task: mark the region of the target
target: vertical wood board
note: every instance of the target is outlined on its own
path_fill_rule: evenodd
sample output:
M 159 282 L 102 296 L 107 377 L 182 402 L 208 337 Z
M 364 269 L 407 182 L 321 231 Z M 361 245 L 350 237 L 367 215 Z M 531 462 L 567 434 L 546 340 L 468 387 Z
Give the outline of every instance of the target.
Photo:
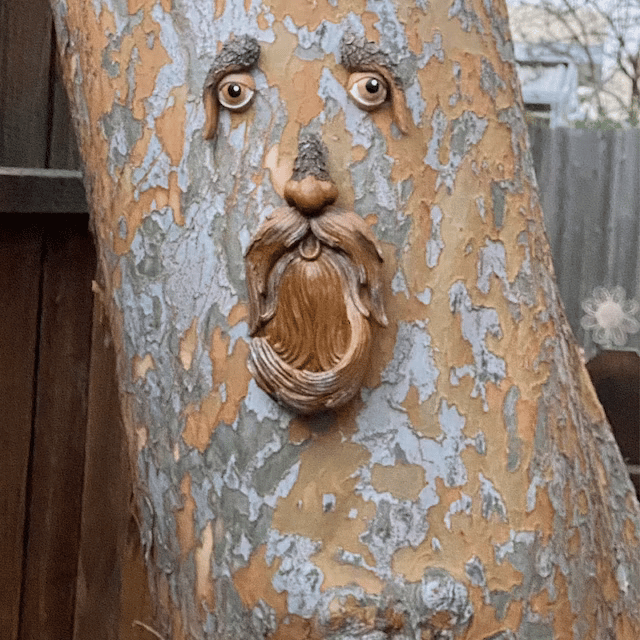
M 0 469 L 0 639 L 15 640 L 18 633 L 25 519 L 25 505 L 31 441 L 33 398 L 36 357 L 42 245 L 42 233 L 39 225 L 30 221 L 19 224 L 3 225 L 0 229 L 0 394 L 2 398 L 2 419 L 0 423 L 0 450 L 3 454 Z
M 50 114 L 50 77 L 52 20 L 47 0 L 3 0 L 0 4 L 0 27 L 2 35 L 0 39 L 0 166 L 46 167 L 47 151 Z
M 148 618 L 148 595 L 145 601 L 146 584 L 135 583 L 135 590 L 130 589 L 131 564 L 140 558 L 137 527 L 130 537 L 131 514 L 130 509 L 131 482 L 127 446 L 119 408 L 119 399 L 116 380 L 115 352 L 108 332 L 104 328 L 100 303 L 97 299 L 94 307 L 84 483 L 82 506 L 82 520 L 78 570 L 78 594 L 75 613 L 74 640 L 126 640 L 132 637 L 131 616 L 140 619 Z M 129 618 L 124 626 L 120 621 L 124 613 Z M 121 594 L 128 590 L 126 601 L 121 601 Z
M 95 256 L 92 250 L 85 217 L 60 216 L 47 235 L 44 265 L 41 327 L 31 483 L 31 496 L 28 514 L 29 523 L 22 606 L 20 640 L 68 640 L 72 635 L 79 534 L 86 417 L 91 321 L 91 280 L 95 265 Z

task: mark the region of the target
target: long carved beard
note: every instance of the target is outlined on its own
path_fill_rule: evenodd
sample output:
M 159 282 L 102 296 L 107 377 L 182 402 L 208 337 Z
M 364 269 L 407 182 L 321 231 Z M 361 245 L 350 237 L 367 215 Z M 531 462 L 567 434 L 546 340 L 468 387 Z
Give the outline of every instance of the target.
M 381 325 L 386 324 L 381 292 L 381 255 L 374 237 L 366 224 L 354 213 L 329 209 L 317 218 L 307 219 L 293 209 L 278 209 L 259 229 L 247 252 L 246 259 L 250 302 L 251 358 L 249 366 L 257 382 L 264 390 L 287 406 L 304 413 L 340 406 L 352 398 L 359 388 L 367 368 L 371 337 L 370 316 Z
M 347 350 L 351 332 L 345 301 L 345 293 L 342 288 L 341 274 L 335 263 L 337 256 L 329 249 L 321 247 L 319 256 L 311 261 L 304 258 L 297 249 L 293 250 L 294 255 L 280 281 L 275 317 L 264 327 L 264 336 L 278 355 L 292 367 L 309 371 L 326 371 L 338 365 Z

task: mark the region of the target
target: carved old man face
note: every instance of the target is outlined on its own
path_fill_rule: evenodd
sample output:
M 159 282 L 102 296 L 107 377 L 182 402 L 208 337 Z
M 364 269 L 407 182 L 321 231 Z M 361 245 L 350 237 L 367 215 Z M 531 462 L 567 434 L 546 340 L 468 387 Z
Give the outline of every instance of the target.
M 354 212 L 333 206 L 339 193 L 328 172 L 326 147 L 319 132 L 299 132 L 297 155 L 291 176 L 284 185 L 284 196 L 290 208 L 279 208 L 267 218 L 252 240 L 246 253 L 248 290 L 250 299 L 251 370 L 261 388 L 288 407 L 302 413 L 310 413 L 338 407 L 352 399 L 359 389 L 369 361 L 373 321 L 384 327 L 387 323 L 382 298 L 382 253 L 370 228 Z M 349 74 L 346 90 L 357 108 L 370 112 L 385 108 L 391 111 L 400 132 L 406 132 L 406 102 L 391 59 L 375 45 L 346 31 L 341 38 L 340 63 Z M 260 46 L 255 38 L 243 36 L 226 42 L 215 59 L 206 81 L 203 94 L 207 118 L 204 131 L 205 139 L 215 139 L 219 110 L 225 109 L 233 113 L 243 113 L 252 107 L 257 85 L 249 72 L 257 66 L 260 58 Z

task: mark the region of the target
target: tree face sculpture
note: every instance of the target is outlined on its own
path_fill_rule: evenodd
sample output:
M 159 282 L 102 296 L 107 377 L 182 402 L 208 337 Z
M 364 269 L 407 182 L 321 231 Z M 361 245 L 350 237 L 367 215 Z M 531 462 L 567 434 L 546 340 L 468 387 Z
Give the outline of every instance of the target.
M 357 214 L 333 206 L 339 193 L 327 170 L 327 150 L 318 133 L 300 133 L 297 156 L 290 179 L 284 184 L 284 197 L 290 207 L 275 210 L 257 231 L 246 253 L 250 332 L 252 336 L 250 368 L 260 387 L 288 407 L 305 414 L 339 407 L 351 399 L 359 389 L 368 365 L 371 340 L 371 319 L 385 327 L 387 322 L 382 299 L 382 253 L 370 229 Z M 246 36 L 227 42 L 217 56 L 205 81 L 204 100 L 207 118 L 204 131 L 204 139 L 215 139 L 219 108 L 237 113 L 248 110 L 255 96 L 255 82 L 248 72 L 258 63 L 260 46 L 255 39 Z M 406 107 L 403 95 L 391 73 L 393 66 L 375 45 L 347 32 L 342 38 L 341 55 L 344 67 L 351 71 L 347 88 L 354 103 L 366 111 L 373 111 L 392 104 L 398 120 L 404 124 Z
M 615 628 L 618 639 L 635 640 L 640 632 L 637 590 L 640 522 L 632 488 L 563 316 L 553 278 L 527 145 L 503 1 L 490 0 L 299 0 L 177 0 L 110 2 L 52 0 L 80 135 L 110 321 L 118 354 L 124 417 L 129 433 L 143 541 L 158 612 L 157 626 L 165 637 L 225 640 L 408 639 L 528 640 L 587 637 L 590 629 Z

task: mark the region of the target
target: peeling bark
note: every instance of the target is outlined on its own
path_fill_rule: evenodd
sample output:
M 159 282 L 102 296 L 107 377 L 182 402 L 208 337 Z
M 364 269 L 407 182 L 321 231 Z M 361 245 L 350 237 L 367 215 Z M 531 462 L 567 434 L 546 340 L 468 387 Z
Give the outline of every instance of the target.
M 554 282 L 519 97 L 504 2 L 495 0 L 261 2 L 257 0 L 51 0 L 82 153 L 106 299 L 118 354 L 120 390 L 134 468 L 142 537 L 157 613 L 157 629 L 166 639 L 463 638 L 485 640 L 640 638 L 640 512 L 633 490 L 565 319 Z M 266 216 L 282 205 L 302 134 L 319 135 L 328 148 L 328 171 L 338 188 L 336 206 L 355 212 L 369 225 L 382 246 L 388 328 L 376 328 L 372 357 L 359 396 L 342 408 L 313 417 L 293 415 L 260 390 L 248 371 L 248 300 L 243 255 Z M 257 39 L 262 53 L 249 72 L 256 88 L 250 108 L 240 114 L 219 109 L 214 138 L 206 141 L 203 86 L 223 44 L 244 34 Z M 344 33 L 368 43 L 365 63 L 389 70 L 391 100 L 376 111 L 361 110 L 348 96 L 348 80 L 358 56 L 340 60 Z M 397 92 L 406 103 L 406 120 L 398 121 Z

